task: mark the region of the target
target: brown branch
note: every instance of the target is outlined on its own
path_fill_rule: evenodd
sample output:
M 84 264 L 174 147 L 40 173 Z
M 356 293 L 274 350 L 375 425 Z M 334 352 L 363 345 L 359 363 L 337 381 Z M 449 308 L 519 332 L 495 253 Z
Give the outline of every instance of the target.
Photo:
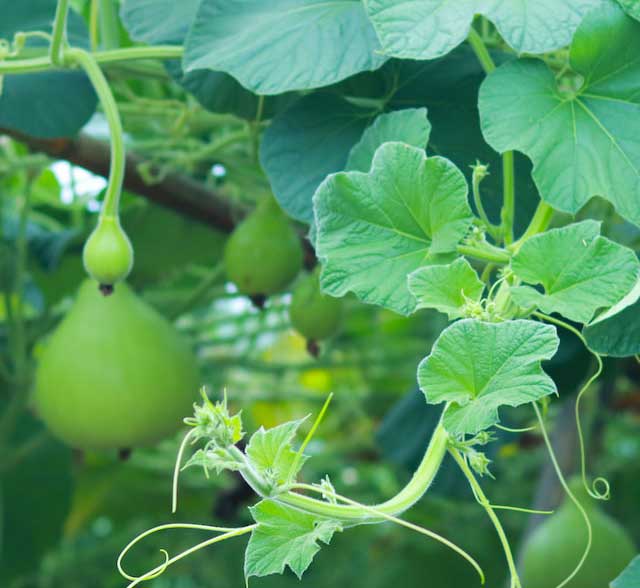
M 232 209 L 224 197 L 197 181 L 183 174 L 171 173 L 157 183 L 147 184 L 138 171 L 138 167 L 145 159 L 130 152 L 127 156 L 124 185 L 127 190 L 144 197 L 153 202 L 211 226 L 224 232 L 231 232 L 242 211 Z M 103 177 L 108 177 L 110 155 L 108 143 L 83 134 L 73 138 L 45 139 L 28 136 L 17 132 L 0 129 L 0 132 L 8 135 L 26 144 L 31 150 L 43 152 L 52 157 L 66 160 Z
M 223 196 L 200 182 L 184 174 L 170 173 L 157 183 L 149 184 L 145 182 L 138 170 L 139 165 L 146 162 L 142 157 L 133 153 L 127 153 L 124 186 L 129 191 L 167 208 L 226 233 L 230 233 L 246 211 L 231 206 Z M 81 134 L 74 138 L 62 138 L 50 139 L 36 138 L 11 130 L 0 129 L 0 134 L 5 134 L 26 144 L 31 150 L 42 152 L 52 157 L 66 160 L 105 178 L 108 176 L 110 156 L 108 143 L 91 137 L 85 134 Z M 308 268 L 315 266 L 316 260 L 313 249 L 307 240 L 301 236 L 305 253 L 305 264 Z

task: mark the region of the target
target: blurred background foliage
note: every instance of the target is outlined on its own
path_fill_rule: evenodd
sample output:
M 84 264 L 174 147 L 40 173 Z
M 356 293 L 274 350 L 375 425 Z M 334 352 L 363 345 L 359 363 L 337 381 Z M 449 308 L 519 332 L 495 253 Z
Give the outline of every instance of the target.
M 415 387 L 415 369 L 445 324 L 444 316 L 426 310 L 408 319 L 347 299 L 346 322 L 340 334 L 325 344 L 318 360 L 308 356 L 303 339 L 291 330 L 287 314 L 290 294 L 272 297 L 261 311 L 227 284 L 220 265 L 226 234 L 131 193 L 123 194 L 122 223 L 132 239 L 137 261 L 129 283 L 188 339 L 198 357 L 202 381 L 215 398 L 226 388 L 233 409 L 242 411 L 247 431 L 317 412 L 329 393 L 335 394 L 328 416 L 308 449 L 312 456 L 302 475 L 311 482 L 328 473 L 339 491 L 365 502 L 389 497 L 402 486 L 419 460 L 440 410 L 426 405 Z M 4 444 L 0 462 L 0 585 L 7 588 L 113 588 L 125 585 L 114 564 L 119 552 L 134 536 L 152 526 L 172 521 L 235 525 L 248 521 L 247 507 L 255 499 L 233 474 L 207 479 L 197 468 L 183 473 L 179 514 L 170 515 L 171 473 L 181 433 L 151 448 L 136 449 L 125 459 L 114 452 L 79 453 L 54 440 L 30 410 L 25 410 L 12 437 Z M 105 182 L 76 166 L 32 152 L 24 144 L 5 135 L 0 137 L 0 279 L 5 290 L 12 274 L 19 228 L 19 203 L 30 181 L 32 207 L 25 230 L 28 253 L 24 291 L 10 293 L 9 304 L 23 307 L 31 365 L 35 364 L 48 335 L 66 313 L 83 276 L 81 248 L 95 221 Z M 142 63 L 137 66 L 110 67 L 107 74 L 117 97 L 130 149 L 143 157 L 138 170 L 152 183 L 174 174 L 186 174 L 225 197 L 238 218 L 270 189 L 257 160 L 256 141 L 263 123 L 208 109 L 206 87 L 197 102 L 159 63 Z M 465 587 L 477 585 L 474 573 L 461 559 L 438 544 L 389 525 L 365 526 L 336 536 L 331 546 L 322 550 L 303 581 L 305 586 L 404 586 Z M 640 546 L 640 366 L 632 360 L 607 360 L 605 374 L 585 401 L 590 468 L 611 481 L 613 499 L 603 507 L 622 523 Z M 458 77 L 441 74 L 447 59 L 465 60 L 461 51 L 434 62 L 429 87 L 404 88 L 397 104 L 429 103 L 435 143 L 464 170 L 479 156 L 495 161 L 496 155 L 480 142 L 475 106 L 479 69 L 457 68 Z M 433 488 L 407 516 L 465 547 L 487 571 L 487 586 L 502 586 L 506 569 L 494 530 L 464 481 L 447 460 Z M 538 433 L 501 433 L 490 449 L 494 479 L 484 478 L 486 492 L 496 504 L 555 506 L 559 498 L 557 485 L 548 485 L 549 469 Z M 592 366 L 588 354 L 574 339 L 563 334 L 560 353 L 546 366 L 558 384 L 561 397 L 550 404 L 548 422 L 567 469 L 575 468 L 577 457 L 571 407 L 575 392 Z M 147 585 L 153 588 L 242 587 L 243 538 L 197 553 Z M 203 538 L 197 532 L 173 531 L 148 537 L 125 561 L 126 568 L 137 575 L 161 562 L 159 548 L 175 553 Z M 640 234 L 597 198 L 581 215 L 603 219 L 605 235 L 637 249 Z M 372 100 L 386 92 L 385 72 L 361 75 L 328 89 L 333 94 Z M 506 511 L 500 515 L 516 547 L 540 518 Z M 5 366 L 9 358 L 6 297 L 0 303 L 0 352 Z M 505 424 L 521 428 L 532 424 L 529 409 L 504 410 Z M 256 587 L 300 585 L 290 573 L 250 582 Z M 105 139 L 105 119 L 97 112 L 83 132 Z M 533 192 L 518 209 L 520 227 L 525 226 L 538 198 Z M 0 408 L 8 402 L 10 385 L 6 373 L 0 370 Z M 534 190 L 524 178 L 530 166 L 519 162 L 523 192 Z M 76 9 L 88 19 L 89 2 L 75 1 Z M 120 25 L 120 45 L 132 44 Z M 498 196 L 488 214 L 496 218 Z

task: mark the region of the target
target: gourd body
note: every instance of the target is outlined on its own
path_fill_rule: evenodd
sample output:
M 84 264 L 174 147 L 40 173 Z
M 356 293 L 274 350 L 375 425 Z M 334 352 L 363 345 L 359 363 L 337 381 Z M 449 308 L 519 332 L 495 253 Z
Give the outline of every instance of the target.
M 43 350 L 36 374 L 35 399 L 37 411 L 54 434 L 72 446 L 83 449 L 120 448 L 151 444 L 176 431 L 180 426 L 184 417 L 189 415 L 197 392 L 199 377 L 195 359 L 190 349 L 168 321 L 143 301 L 124 283 L 119 284 L 111 296 L 103 297 L 93 281 L 87 280 L 81 285 L 76 301 Z

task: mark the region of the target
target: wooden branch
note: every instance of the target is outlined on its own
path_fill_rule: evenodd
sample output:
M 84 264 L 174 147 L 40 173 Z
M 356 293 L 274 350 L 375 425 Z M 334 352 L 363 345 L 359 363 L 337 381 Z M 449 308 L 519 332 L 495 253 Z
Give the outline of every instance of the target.
M 171 173 L 155 184 L 147 184 L 138 171 L 138 166 L 146 161 L 140 156 L 129 152 L 126 159 L 124 185 L 125 189 L 189 218 L 206 224 L 228 234 L 247 211 L 230 205 L 224 196 L 185 174 Z M 45 139 L 32 137 L 12 130 L 0 129 L 0 134 L 5 134 L 27 145 L 31 150 L 45 153 L 54 158 L 63 159 L 106 178 L 108 174 L 110 157 L 108 142 L 93 138 L 85 134 L 81 134 L 74 138 Z M 301 235 L 305 256 L 305 266 L 310 269 L 317 263 L 314 250 L 306 238 Z

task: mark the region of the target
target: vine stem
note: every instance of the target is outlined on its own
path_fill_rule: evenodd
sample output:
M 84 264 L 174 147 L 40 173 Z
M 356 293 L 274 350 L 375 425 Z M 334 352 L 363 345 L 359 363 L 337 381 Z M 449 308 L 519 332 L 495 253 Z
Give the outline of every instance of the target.
M 466 245 L 462 244 L 457 246 L 457 251 L 463 255 L 476 258 L 488 262 L 503 265 L 510 263 L 511 256 L 509 252 L 505 250 L 487 243 L 483 243 L 482 246 L 474 245 Z
M 438 534 L 425 528 L 391 515 L 382 512 L 377 508 L 364 505 L 327 489 L 308 484 L 294 484 L 291 488 L 319 493 L 363 510 L 370 513 L 371 515 L 399 525 L 429 537 L 441 543 L 460 555 L 472 565 L 478 574 L 483 585 L 485 582 L 484 572 L 478 563 L 465 551 L 457 545 Z
M 551 461 L 557 476 L 565 492 L 569 497 L 578 509 L 584 520 L 587 530 L 587 544 L 583 553 L 578 563 L 574 569 L 556 588 L 563 588 L 572 580 L 582 567 L 590 551 L 592 543 L 592 527 L 587 513 L 570 489 L 566 481 L 559 465 L 545 427 L 543 419 L 537 404 L 533 401 L 532 405 L 539 423 L 544 441 Z
M 156 578 L 164 572 L 169 566 L 193 553 L 210 545 L 232 538 L 244 535 L 254 530 L 257 526 L 257 524 L 236 528 L 215 527 L 213 526 L 183 523 L 176 523 L 172 524 L 161 525 L 148 530 L 142 533 L 135 538 L 123 549 L 118 558 L 117 563 L 118 570 L 123 577 L 131 581 L 127 588 L 133 588 L 142 582 Z M 141 576 L 131 576 L 122 568 L 122 560 L 133 546 L 145 537 L 156 532 L 169 529 L 187 529 L 206 530 L 216 532 L 222 532 L 223 534 L 207 539 L 184 551 L 175 556 L 170 558 L 165 550 L 161 550 L 165 557 L 165 561 L 151 570 Z
M 503 204 L 501 212 L 501 230 L 505 244 L 510 244 L 513 240 L 513 227 L 515 212 L 515 184 L 514 161 L 513 151 L 507 151 L 502 154 L 503 184 Z M 491 73 L 497 68 L 480 34 L 471 26 L 467 39 L 486 75 Z
M 511 577 L 510 584 L 510 588 L 522 588 L 511 549 L 510 545 L 500 521 L 466 461 L 457 449 L 450 447 L 449 452 L 452 456 L 466 477 L 477 500 L 487 513 L 496 530 L 503 548 L 510 572 Z
M 508 249 L 514 253 L 517 253 L 521 247 L 529 238 L 546 230 L 549 225 L 553 215 L 554 211 L 552 207 L 543 201 L 540 201 L 526 230 L 518 240 L 509 245 Z
M 66 33 L 66 24 L 69 2 L 69 0 L 58 0 L 54 19 L 52 37 L 49 53 L 50 62 L 55 65 L 60 65 L 63 61 L 63 45 L 65 41 Z
M 584 488 L 591 497 L 598 500 L 608 500 L 610 497 L 610 488 L 608 480 L 601 476 L 594 478 L 590 486 L 587 481 L 585 444 L 580 415 L 580 406 L 582 398 L 590 386 L 596 381 L 603 371 L 603 361 L 599 354 L 591 352 L 596 360 L 597 366 L 595 371 L 585 382 L 578 392 L 574 406 L 576 428 L 578 437 L 580 457 L 581 477 Z M 582 334 L 575 328 L 566 322 L 551 316 L 534 311 L 533 315 L 542 320 L 552 323 L 565 329 L 572 333 L 579 339 L 586 349 L 589 349 L 587 342 Z M 600 492 L 597 487 L 598 483 L 603 484 L 604 491 Z
M 165 60 L 181 58 L 184 52 L 183 46 L 165 45 L 158 45 L 150 47 L 134 47 L 91 52 L 90 54 L 97 63 L 103 64 L 136 60 L 157 59 Z M 9 75 L 34 73 L 59 69 L 65 66 L 64 62 L 53 63 L 48 55 L 24 59 L 13 59 L 0 62 L 0 73 Z
M 285 492 L 272 497 L 266 496 L 280 502 L 311 514 L 330 518 L 346 524 L 358 524 L 366 522 L 380 522 L 380 518 L 386 516 L 396 516 L 407 510 L 417 502 L 426 492 L 434 479 L 445 456 L 450 437 L 440 422 L 434 431 L 422 461 L 408 484 L 393 497 L 385 502 L 371 506 L 344 504 L 343 505 L 333 504 L 291 491 Z M 241 469 L 241 475 L 245 475 Z M 373 511 L 377 514 L 372 516 Z
M 124 178 L 125 164 L 125 150 L 123 136 L 123 130 L 116 102 L 104 74 L 91 54 L 83 49 L 73 48 L 65 51 L 65 60 L 72 63 L 77 63 L 86 73 L 92 83 L 103 109 L 110 131 L 110 166 L 108 182 L 103 207 L 100 214 L 101 218 L 117 219 L 119 202 Z

